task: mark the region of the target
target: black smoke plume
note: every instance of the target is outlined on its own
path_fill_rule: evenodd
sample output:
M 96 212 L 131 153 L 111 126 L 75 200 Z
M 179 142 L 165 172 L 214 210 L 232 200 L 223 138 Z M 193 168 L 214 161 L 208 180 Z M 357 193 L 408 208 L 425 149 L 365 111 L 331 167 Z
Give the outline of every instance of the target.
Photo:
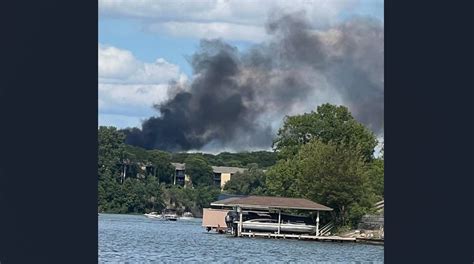
M 234 47 L 220 40 L 202 40 L 198 51 L 190 59 L 195 77 L 188 87 L 179 87 L 176 83 L 170 90 L 175 92 L 169 100 L 155 107 L 161 115 L 144 120 L 141 129 L 135 128 L 126 130 L 126 143 L 150 149 L 156 148 L 169 151 L 213 149 L 226 149 L 237 150 L 270 148 L 275 131 L 285 115 L 312 111 L 319 104 L 326 102 L 343 104 L 349 107 L 354 116 L 378 134 L 383 133 L 384 89 L 383 83 L 384 53 L 384 25 L 379 21 L 366 18 L 356 18 L 325 31 L 313 30 L 302 13 L 297 13 L 271 18 L 267 24 L 267 32 L 270 36 L 270 40 L 250 48 L 245 52 L 240 52 Z

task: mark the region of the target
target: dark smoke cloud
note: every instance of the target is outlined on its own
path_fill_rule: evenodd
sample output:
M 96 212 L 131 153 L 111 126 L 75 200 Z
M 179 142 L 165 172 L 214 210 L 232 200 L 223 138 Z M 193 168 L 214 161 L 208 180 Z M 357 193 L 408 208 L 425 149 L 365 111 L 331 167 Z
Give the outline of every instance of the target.
M 156 148 L 169 151 L 196 150 L 204 148 L 242 150 L 252 148 L 270 148 L 276 127 L 279 123 L 285 115 L 314 110 L 317 105 L 324 102 L 332 102 L 338 98 L 343 104 L 347 105 L 357 119 L 365 124 L 378 134 L 383 133 L 383 121 L 384 99 L 383 76 L 384 31 L 382 22 L 365 18 L 357 18 L 323 32 L 312 30 L 303 13 L 297 13 L 270 18 L 267 24 L 267 32 L 272 36 L 270 41 L 252 47 L 243 53 L 221 40 L 202 40 L 199 49 L 190 60 L 195 76 L 189 87 L 178 87 L 175 83 L 173 89 L 174 93 L 167 102 L 154 106 L 162 115 L 144 120 L 141 129 L 136 128 L 126 130 L 126 143 L 151 149 Z

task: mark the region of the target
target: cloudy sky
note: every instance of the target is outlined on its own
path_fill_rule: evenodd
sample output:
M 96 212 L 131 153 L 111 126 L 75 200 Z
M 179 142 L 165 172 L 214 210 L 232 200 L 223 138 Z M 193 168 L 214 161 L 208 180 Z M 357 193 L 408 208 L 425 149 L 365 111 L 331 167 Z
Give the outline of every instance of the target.
M 265 42 L 268 36 L 265 30 L 265 23 L 268 17 L 279 10 L 287 12 L 304 10 L 315 30 L 323 30 L 357 16 L 369 16 L 383 21 L 383 0 L 377 0 L 311 0 L 289 1 L 251 0 L 181 1 L 139 0 L 135 1 L 119 0 L 99 0 L 99 125 L 112 125 L 120 128 L 140 126 L 142 120 L 157 114 L 152 105 L 168 99 L 168 87 L 170 82 L 186 83 L 193 79 L 193 74 L 188 60 L 198 47 L 201 39 L 221 38 L 242 51 L 254 44 Z

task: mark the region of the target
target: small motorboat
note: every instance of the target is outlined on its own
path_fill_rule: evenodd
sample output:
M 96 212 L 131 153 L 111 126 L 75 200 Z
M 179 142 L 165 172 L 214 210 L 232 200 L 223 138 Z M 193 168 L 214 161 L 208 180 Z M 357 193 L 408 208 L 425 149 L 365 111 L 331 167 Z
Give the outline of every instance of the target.
M 151 212 L 147 214 L 143 214 L 148 218 L 157 219 L 162 219 L 162 215 L 161 215 L 156 212 Z
M 170 221 L 177 221 L 178 219 L 178 217 L 175 210 L 171 209 L 165 209 L 162 214 L 162 218 L 165 220 Z
M 246 230 L 253 231 L 262 231 L 277 232 L 279 227 L 278 221 L 275 219 L 253 219 L 242 222 L 242 228 Z M 287 233 L 315 233 L 315 226 L 307 224 L 304 222 L 294 222 L 286 221 L 280 223 L 280 232 Z
M 188 212 L 184 212 L 182 216 L 178 219 L 183 220 L 189 220 L 194 219 L 194 217 L 192 213 Z

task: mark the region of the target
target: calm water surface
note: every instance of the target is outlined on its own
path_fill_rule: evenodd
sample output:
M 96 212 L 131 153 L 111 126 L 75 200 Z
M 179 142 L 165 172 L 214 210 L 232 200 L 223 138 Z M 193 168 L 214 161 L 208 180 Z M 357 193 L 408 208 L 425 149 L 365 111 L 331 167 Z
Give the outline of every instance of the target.
M 201 225 L 201 219 L 187 220 L 180 220 L 173 222 L 149 219 L 143 216 L 125 215 L 101 214 L 99 218 L 99 263 L 106 263 L 164 263 L 188 262 L 201 263 L 315 263 L 383 263 L 384 246 L 369 245 L 350 243 L 339 243 L 291 240 L 280 240 L 260 238 L 236 238 L 211 232 L 207 233 Z

